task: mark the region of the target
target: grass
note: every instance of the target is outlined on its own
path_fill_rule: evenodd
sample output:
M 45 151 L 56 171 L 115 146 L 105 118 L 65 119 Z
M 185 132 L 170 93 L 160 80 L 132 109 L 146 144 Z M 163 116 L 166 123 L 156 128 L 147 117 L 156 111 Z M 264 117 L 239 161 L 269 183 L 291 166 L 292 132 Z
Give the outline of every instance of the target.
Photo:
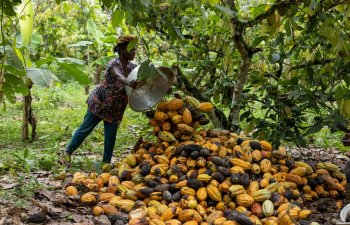
M 20 100 L 15 104 L 7 104 L 6 110 L 1 110 L 0 125 L 0 152 L 1 156 L 0 165 L 5 169 L 23 170 L 23 161 L 19 160 L 21 165 L 15 165 L 14 158 L 23 158 L 29 170 L 43 169 L 46 170 L 56 170 L 61 168 L 58 162 L 58 155 L 65 147 L 75 129 L 80 125 L 86 112 L 87 106 L 85 102 L 87 97 L 84 93 L 84 87 L 75 83 L 71 83 L 44 89 L 34 86 L 32 90 L 33 101 L 32 103 L 34 114 L 37 120 L 37 140 L 30 143 L 22 142 L 21 138 L 22 104 Z M 147 133 L 147 118 L 140 113 L 127 109 L 118 130 L 115 151 L 115 155 L 118 156 L 126 149 L 132 147 L 140 135 L 145 136 Z M 103 148 L 103 123 L 101 122 L 76 152 L 76 156 L 74 159 L 74 164 L 76 168 L 93 169 L 94 163 L 102 160 Z M 93 157 L 85 157 L 90 154 Z M 24 154 L 25 150 L 29 153 Z

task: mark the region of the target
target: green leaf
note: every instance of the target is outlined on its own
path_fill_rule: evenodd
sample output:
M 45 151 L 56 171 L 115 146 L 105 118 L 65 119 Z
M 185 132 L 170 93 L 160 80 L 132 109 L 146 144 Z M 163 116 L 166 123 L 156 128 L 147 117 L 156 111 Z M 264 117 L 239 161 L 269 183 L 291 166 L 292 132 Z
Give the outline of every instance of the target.
M 28 95 L 29 91 L 28 87 L 27 86 L 23 81 L 22 79 L 14 75 L 10 74 L 5 74 L 5 78 L 7 85 L 11 86 L 11 87 L 15 93 L 20 93 L 24 95 Z
M 63 69 L 66 74 L 71 76 L 72 78 L 81 84 L 90 84 L 90 81 L 88 75 L 82 71 L 78 68 L 77 69 L 77 65 L 65 63 L 62 63 L 58 62 L 58 65 Z
M 151 62 L 150 60 L 147 60 L 142 63 L 141 64 L 139 70 L 138 68 L 137 81 L 141 83 L 145 81 L 151 81 L 157 73 L 157 71 L 155 67 Z
M 129 42 L 127 48 L 127 50 L 128 52 L 135 48 L 135 46 L 136 46 L 138 42 L 138 38 L 135 38 Z
M 36 49 L 42 44 L 43 44 L 43 39 L 42 35 L 37 32 L 34 32 L 32 37 L 31 44 L 30 43 L 31 48 Z
M 55 77 L 51 71 L 47 69 L 31 68 L 26 68 L 27 74 L 27 75 L 33 82 L 35 84 L 41 87 L 48 87 L 52 85 L 54 80 L 58 80 L 59 79 Z
M 115 28 L 119 25 L 120 25 L 123 19 L 124 15 L 124 11 L 120 10 L 116 10 L 115 12 L 114 10 L 112 17 L 112 22 L 111 20 L 113 28 Z
M 255 38 L 252 44 L 252 47 L 255 47 L 259 45 L 260 43 L 268 38 L 268 36 L 258 36 L 260 37 Z
M 23 46 L 28 47 L 30 44 L 32 38 L 33 32 L 34 17 L 34 13 L 33 4 L 31 0 L 23 0 L 23 1 L 18 8 L 18 13 L 20 28 L 21 29 L 22 43 Z
M 56 58 L 51 56 L 48 57 L 43 59 L 41 59 L 39 60 L 34 63 L 35 67 L 41 67 L 42 65 L 50 63 L 56 60 Z
M 12 65 L 6 65 L 8 64 L 4 65 L 4 68 L 6 72 L 17 76 L 21 76 L 22 77 L 26 75 L 26 71 L 23 69 L 19 69 L 15 67 Z
M 1 3 L 5 2 L 4 3 L 4 12 L 7 16 L 11 17 L 16 15 L 15 10 L 14 12 L 14 8 L 18 3 L 19 5 L 20 1 L 16 2 L 17 3 L 10 1 L 6 0 L 2 0 Z
M 6 82 L 5 82 L 2 87 L 2 90 L 4 94 L 10 103 L 13 104 L 16 102 L 15 93 L 15 92 L 11 86 Z
M 252 13 L 254 17 L 255 17 L 261 14 L 262 13 L 264 13 L 268 6 L 268 4 L 261 4 L 253 8 Z
M 114 56 L 104 56 L 106 57 L 102 57 L 93 62 L 94 63 L 95 63 L 99 65 L 106 65 L 110 60 L 114 58 Z
M 99 40 L 101 39 L 99 30 L 97 28 L 95 22 L 91 19 L 90 18 L 87 22 L 87 29 L 89 33 L 89 34 L 93 35 L 94 38 L 97 43 L 98 43 L 102 42 Z
M 79 59 L 73 58 L 56 58 L 56 62 L 57 61 L 61 63 L 70 63 L 82 65 L 85 64 L 85 61 Z
M 177 35 L 174 29 L 172 29 L 174 28 L 169 26 L 168 29 L 168 33 L 170 41 L 173 42 L 177 39 Z
M 27 149 L 26 147 L 23 153 L 23 159 L 26 159 L 28 157 L 29 153 L 28 147 Z
M 102 0 L 103 5 L 107 7 L 108 8 L 110 8 L 112 4 L 112 0 Z
M 22 70 L 20 69 L 24 70 L 24 67 L 22 62 L 18 57 L 17 55 L 11 47 L 6 47 L 5 52 L 6 50 L 6 60 L 8 64 L 14 66 L 16 68 Z

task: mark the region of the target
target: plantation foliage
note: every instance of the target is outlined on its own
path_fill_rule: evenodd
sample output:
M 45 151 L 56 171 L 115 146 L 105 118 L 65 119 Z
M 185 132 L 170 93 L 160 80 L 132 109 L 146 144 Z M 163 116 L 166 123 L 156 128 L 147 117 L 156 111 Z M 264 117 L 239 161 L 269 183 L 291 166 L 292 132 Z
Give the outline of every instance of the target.
M 73 79 L 85 85 L 93 82 L 104 64 L 113 55 L 111 51 L 115 41 L 116 31 L 120 34 L 131 34 L 138 37 L 139 61 L 151 60 L 154 64 L 172 67 L 176 75 L 176 88 L 203 101 L 210 101 L 217 107 L 211 117 L 215 126 L 235 131 L 243 129 L 247 133 L 252 132 L 253 136 L 262 139 L 267 139 L 277 146 L 283 141 L 290 141 L 300 145 L 307 145 L 306 137 L 318 131 L 325 125 L 332 127 L 337 123 L 346 124 L 350 117 L 350 4 L 344 0 L 283 0 L 279 1 L 259 0 L 245 1 L 219 0 L 170 0 L 166 1 L 148 0 L 101 0 L 100 2 L 91 0 L 75 1 L 32 1 L 35 10 L 32 36 L 25 46 L 22 32 L 22 45 L 18 41 L 21 31 L 19 23 L 27 17 L 18 16 L 16 7 L 22 2 L 15 0 L 1 0 L 2 8 L 2 17 L 0 97 L 5 97 L 11 101 L 15 101 L 14 94 L 19 93 L 25 95 L 29 94 L 28 81 L 38 85 L 49 78 L 54 82 L 65 82 Z M 31 60 L 33 64 L 26 64 L 26 57 Z

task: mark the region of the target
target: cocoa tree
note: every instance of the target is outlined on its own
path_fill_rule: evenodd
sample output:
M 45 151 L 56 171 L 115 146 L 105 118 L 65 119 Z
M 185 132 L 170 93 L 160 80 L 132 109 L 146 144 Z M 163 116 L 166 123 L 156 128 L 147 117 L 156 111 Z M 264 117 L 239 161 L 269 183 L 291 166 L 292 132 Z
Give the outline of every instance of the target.
M 292 141 L 300 145 L 306 145 L 306 136 L 318 131 L 325 125 L 331 126 L 337 122 L 345 122 L 345 117 L 349 118 L 349 86 L 348 69 L 344 68 L 349 58 L 349 35 L 346 31 L 350 24 L 346 18 L 350 9 L 346 1 L 260 1 L 250 2 L 229 0 L 225 1 L 180 1 L 174 0 L 166 3 L 146 1 L 112 1 L 104 0 L 105 6 L 123 12 L 126 23 L 135 26 L 137 30 L 143 30 L 145 43 L 158 50 L 150 56 L 154 59 L 165 58 L 168 64 L 172 64 L 176 70 L 178 88 L 204 101 L 211 100 L 216 104 L 216 121 L 220 121 L 221 127 L 234 131 L 242 130 L 242 121 L 245 125 L 244 131 L 260 137 L 269 139 L 277 146 L 282 141 Z

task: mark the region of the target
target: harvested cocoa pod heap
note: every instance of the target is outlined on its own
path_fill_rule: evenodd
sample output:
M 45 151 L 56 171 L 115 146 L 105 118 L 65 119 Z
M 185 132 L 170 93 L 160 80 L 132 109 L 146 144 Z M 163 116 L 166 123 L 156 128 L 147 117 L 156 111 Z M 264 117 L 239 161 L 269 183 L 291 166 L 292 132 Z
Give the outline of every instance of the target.
M 91 205 L 93 216 L 106 215 L 117 224 L 149 225 L 195 225 L 218 224 L 227 225 L 279 224 L 286 225 L 304 222 L 309 225 L 308 217 L 312 212 L 304 207 L 304 203 L 321 198 L 329 198 L 340 199 L 344 196 L 345 176 L 336 165 L 329 162 L 321 162 L 313 166 L 301 161 L 294 161 L 291 155 L 287 153 L 283 146 L 275 150 L 269 142 L 249 139 L 227 131 L 209 130 L 200 128 L 210 122 L 206 114 L 213 109 L 213 105 L 207 102 L 201 103 L 196 99 L 188 96 L 183 99 L 174 99 L 159 103 L 154 111 L 147 112 L 146 116 L 150 118 L 149 122 L 157 139 L 157 143 L 143 142 L 135 152 L 116 164 L 111 171 L 100 174 L 78 172 L 74 174 L 72 182 L 65 190 L 66 195 L 79 195 L 81 203 Z

